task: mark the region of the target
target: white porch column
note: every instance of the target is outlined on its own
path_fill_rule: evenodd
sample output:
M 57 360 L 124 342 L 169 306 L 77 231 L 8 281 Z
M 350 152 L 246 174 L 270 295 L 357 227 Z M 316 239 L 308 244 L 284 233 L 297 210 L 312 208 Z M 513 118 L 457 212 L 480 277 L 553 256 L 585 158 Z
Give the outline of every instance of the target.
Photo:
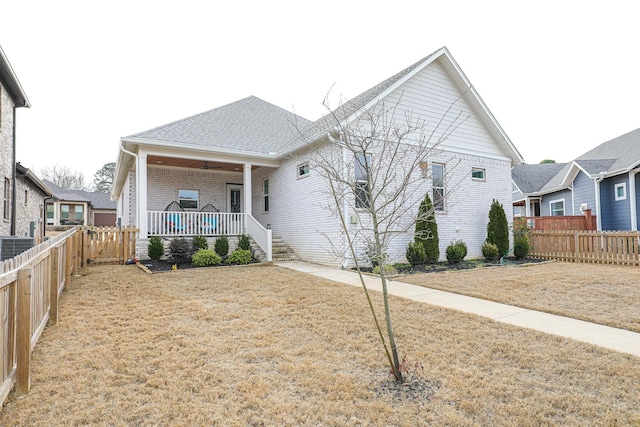
M 252 192 L 251 169 L 252 165 L 249 163 L 245 163 L 243 166 L 244 199 L 245 213 L 252 215 Z
M 637 210 L 636 191 L 637 191 L 635 183 L 636 183 L 636 175 L 640 170 L 640 169 L 635 169 L 629 172 L 629 192 L 630 206 L 631 226 L 631 230 L 638 231 Z
M 600 178 L 594 180 L 595 190 L 596 207 L 597 227 L 597 231 L 602 231 L 602 222 L 600 204 L 600 183 L 603 178 L 604 177 L 600 177 Z
M 139 238 L 147 238 L 148 229 L 147 198 L 147 194 L 148 190 L 147 185 L 147 153 L 140 153 L 137 158 L 136 171 L 136 204 L 137 206 L 136 211 L 138 220 L 137 225 L 139 229 Z

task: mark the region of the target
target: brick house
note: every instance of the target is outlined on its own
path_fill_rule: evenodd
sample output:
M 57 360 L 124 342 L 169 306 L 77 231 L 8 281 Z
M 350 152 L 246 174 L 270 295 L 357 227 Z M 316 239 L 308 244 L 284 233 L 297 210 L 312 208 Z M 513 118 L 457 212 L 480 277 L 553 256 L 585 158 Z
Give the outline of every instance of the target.
M 310 144 L 317 150 L 340 151 L 330 132 L 335 130 L 328 117 L 348 126 L 358 126 L 361 112 L 374 110 L 385 102 L 396 105 L 399 111 L 416 116 L 431 126 L 441 118 L 451 120 L 452 109 L 468 118 L 439 147 L 430 158 L 424 159 L 424 167 L 440 178 L 423 179 L 418 198 L 428 192 L 442 199 L 436 211 L 442 256 L 452 239 L 461 239 L 467 243 L 470 257 L 480 257 L 491 203 L 495 198 L 508 207 L 511 202 L 511 166 L 522 163 L 521 156 L 446 48 L 442 48 L 349 101 L 332 113 L 313 122 L 255 97 L 246 98 L 218 108 L 121 139 L 112 192 L 122 224 L 140 227 L 138 254 L 145 255 L 148 236 L 156 235 L 165 237 L 203 235 L 207 236 L 249 234 L 270 258 L 272 233 L 288 244 L 300 258 L 319 263 L 348 266 L 350 261 L 343 232 L 335 216 L 327 208 L 326 183 L 310 161 Z M 414 238 L 411 231 L 398 236 L 387 250 L 391 260 L 403 261 L 407 244 Z M 349 233 L 358 236 L 361 211 L 351 203 Z M 354 159 L 344 154 L 345 173 L 352 174 L 357 170 Z M 358 257 L 366 249 L 360 244 Z
M 52 193 L 33 172 L 16 162 L 16 109 L 21 108 L 29 108 L 30 104 L 26 95 L 2 48 L 0 46 L 0 150 L 2 154 L 0 158 L 0 179 L 2 179 L 2 200 L 0 226 L 0 236 L 34 236 L 38 242 L 43 235 L 44 229 L 44 199 Z

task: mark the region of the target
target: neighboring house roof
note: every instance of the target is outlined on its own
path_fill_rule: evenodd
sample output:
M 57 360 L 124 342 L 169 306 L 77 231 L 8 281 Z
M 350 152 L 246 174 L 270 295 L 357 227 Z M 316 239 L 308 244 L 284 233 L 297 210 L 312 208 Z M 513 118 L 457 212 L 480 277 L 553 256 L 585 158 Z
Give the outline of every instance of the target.
M 306 129 L 312 122 L 258 98 L 253 96 L 241 100 L 137 134 L 125 137 L 126 142 L 140 140 L 169 143 L 174 147 L 187 146 L 198 146 L 204 148 L 218 148 L 257 153 L 267 154 L 279 151 L 283 143 L 290 140 L 296 129 Z
M 564 163 L 550 163 L 548 164 L 529 164 L 515 165 L 512 169 L 512 178 L 514 182 L 523 194 L 531 194 L 540 192 L 550 180 L 551 180 L 568 164 Z
M 42 181 L 29 169 L 25 167 L 18 162 L 16 165 L 16 172 L 18 177 L 24 177 L 32 186 L 40 191 L 43 195 L 48 196 L 52 196 L 53 194 L 52 190 Z
M 561 190 L 569 187 L 581 169 L 592 178 L 613 176 L 628 172 L 640 165 L 640 128 L 628 133 L 606 142 L 585 153 L 569 163 L 525 165 L 517 165 L 512 168 L 512 179 L 524 195 L 546 194 Z
M 99 210 L 116 210 L 117 206 L 116 201 L 111 201 L 109 193 L 89 192 L 78 190 L 83 193 L 85 197 L 89 199 L 94 209 Z
M 632 131 L 606 142 L 589 151 L 575 159 L 576 163 L 584 168 L 593 176 L 600 174 L 600 172 L 607 172 L 606 175 L 609 176 L 630 171 L 640 164 L 640 128 Z
M 53 196 L 57 199 L 61 201 L 78 202 L 91 202 L 91 200 L 84 195 L 86 192 L 79 190 L 71 190 L 60 187 L 52 182 L 47 180 L 43 180 L 46 185 L 53 191 Z
M 0 80 L 2 81 L 3 85 L 11 96 L 17 108 L 18 107 L 25 107 L 29 108 L 31 106 L 25 92 L 24 91 L 4 52 L 0 45 Z

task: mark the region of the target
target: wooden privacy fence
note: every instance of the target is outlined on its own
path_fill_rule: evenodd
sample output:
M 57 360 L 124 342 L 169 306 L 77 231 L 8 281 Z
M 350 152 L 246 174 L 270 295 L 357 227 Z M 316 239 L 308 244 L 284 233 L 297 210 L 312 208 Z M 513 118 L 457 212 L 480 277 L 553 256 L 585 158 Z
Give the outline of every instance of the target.
M 530 246 L 530 256 L 538 258 L 551 259 L 574 262 L 588 262 L 633 265 L 640 265 L 640 232 L 634 231 L 618 231 L 612 232 L 590 231 L 538 231 L 534 230 L 529 232 Z
M 84 258 L 90 262 L 102 262 L 123 263 L 130 259 L 135 258 L 136 236 L 138 229 L 132 228 L 106 227 L 87 227 L 83 228 Z
M 0 368 L 0 409 L 14 385 L 19 395 L 28 393 L 30 386 L 30 361 L 31 353 L 46 325 L 58 323 L 58 303 L 61 292 L 67 287 L 71 277 L 77 271 L 80 264 L 81 246 L 81 234 L 74 228 L 39 245 L 12 259 L 3 262 L 0 274 L 0 352 L 2 356 Z
M 135 257 L 136 229 L 109 227 L 93 228 L 75 227 L 11 259 L 4 261 L 0 266 L 0 351 L 1 355 L 0 374 L 0 410 L 13 386 L 19 395 L 28 393 L 30 386 L 30 356 L 42 332 L 47 324 L 56 324 L 58 320 L 58 301 L 63 290 L 68 287 L 72 276 L 89 262 L 122 262 Z

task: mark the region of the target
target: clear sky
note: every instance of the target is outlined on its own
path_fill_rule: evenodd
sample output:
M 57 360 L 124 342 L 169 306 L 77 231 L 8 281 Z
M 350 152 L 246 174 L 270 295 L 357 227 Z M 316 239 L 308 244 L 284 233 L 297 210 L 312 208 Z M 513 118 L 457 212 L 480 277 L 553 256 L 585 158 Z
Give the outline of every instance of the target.
M 640 127 L 639 103 L 640 99 L 640 6 L 631 1 L 436 1 L 279 1 L 128 1 L 12 0 L 0 4 L 0 42 L 33 106 L 18 110 L 18 161 L 37 172 L 53 163 L 83 172 L 88 181 L 104 163 L 115 161 L 120 137 L 136 133 L 253 95 L 312 120 L 323 115 L 322 99 L 331 88 L 332 98 L 353 97 L 441 47 L 446 45 L 528 164 L 547 158 L 565 162 L 608 140 Z

